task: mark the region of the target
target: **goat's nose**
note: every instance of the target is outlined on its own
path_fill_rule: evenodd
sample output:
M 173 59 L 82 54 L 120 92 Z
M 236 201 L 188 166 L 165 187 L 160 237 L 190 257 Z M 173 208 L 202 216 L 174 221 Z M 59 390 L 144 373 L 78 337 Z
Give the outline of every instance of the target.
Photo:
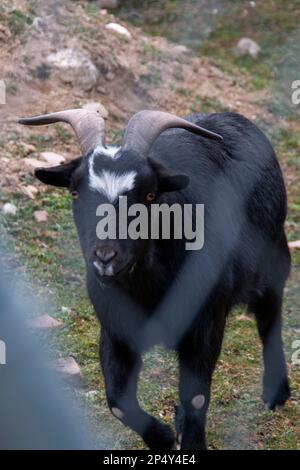
M 117 254 L 118 253 L 114 250 L 109 250 L 97 249 L 96 251 L 96 255 L 102 263 L 103 264 L 108 264 Z

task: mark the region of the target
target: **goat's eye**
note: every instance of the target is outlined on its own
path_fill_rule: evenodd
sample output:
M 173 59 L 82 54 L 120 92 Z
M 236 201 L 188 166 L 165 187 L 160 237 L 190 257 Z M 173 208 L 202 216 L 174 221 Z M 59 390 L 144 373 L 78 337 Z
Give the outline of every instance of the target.
M 72 198 L 74 199 L 78 199 L 79 197 L 79 192 L 76 190 L 72 190 L 71 193 Z
M 149 202 L 153 202 L 155 200 L 156 196 L 156 194 L 151 192 L 147 193 L 146 197 L 146 201 Z

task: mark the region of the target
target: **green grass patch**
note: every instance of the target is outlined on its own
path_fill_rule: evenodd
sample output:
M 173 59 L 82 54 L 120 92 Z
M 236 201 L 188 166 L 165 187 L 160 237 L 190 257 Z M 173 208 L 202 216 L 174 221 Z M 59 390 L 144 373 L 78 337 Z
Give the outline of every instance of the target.
M 198 113 L 200 112 L 209 114 L 210 113 L 217 113 L 221 112 L 230 111 L 218 100 L 213 98 L 207 97 L 202 97 L 198 95 L 197 95 L 191 99 L 191 103 L 190 108 L 192 113 Z
M 8 20 L 8 22 L 9 28 L 13 35 L 18 35 L 24 32 L 27 27 L 32 24 L 33 19 L 32 16 L 17 9 L 15 9 L 10 12 Z

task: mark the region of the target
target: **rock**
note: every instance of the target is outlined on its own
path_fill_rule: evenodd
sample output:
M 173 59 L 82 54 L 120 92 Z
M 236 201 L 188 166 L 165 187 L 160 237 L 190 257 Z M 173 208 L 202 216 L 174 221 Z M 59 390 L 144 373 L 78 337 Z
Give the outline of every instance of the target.
M 172 51 L 179 54 L 185 54 L 189 52 L 189 49 L 184 45 L 179 45 L 181 44 L 177 45 L 176 45 L 172 47 Z
M 34 212 L 34 216 L 35 220 L 39 223 L 42 223 L 47 222 L 48 218 L 48 213 L 44 210 L 38 210 Z
M 82 50 L 74 48 L 66 48 L 58 51 L 58 52 L 49 54 L 46 61 L 60 72 L 60 78 L 64 83 L 68 83 L 83 88 L 84 91 L 90 91 L 97 83 L 99 75 L 98 70 L 92 61 L 88 53 Z
M 24 186 L 21 188 L 23 193 L 29 197 L 29 198 L 34 199 L 38 192 L 38 190 L 35 186 L 31 185 L 27 185 L 29 186 Z
M 241 39 L 240 39 L 236 47 L 237 52 L 239 56 L 250 55 L 252 58 L 256 59 L 259 54 L 261 50 L 260 46 L 253 40 L 249 38 L 243 38 Z
M 291 250 L 296 249 L 300 249 L 300 240 L 296 240 L 298 241 L 289 242 L 288 245 Z
M 48 163 L 54 166 L 59 165 L 62 163 L 64 163 L 66 159 L 62 155 L 52 152 L 41 152 L 40 154 L 40 158 L 44 160 Z
M 71 308 L 69 307 L 62 306 L 61 309 L 62 313 L 66 314 L 70 314 L 71 312 Z
M 96 390 L 93 390 L 86 392 L 85 395 L 88 399 L 94 400 L 97 396 L 99 392 Z
M 107 29 L 115 32 L 127 38 L 127 39 L 131 39 L 132 37 L 132 36 L 128 29 L 117 23 L 109 23 L 104 27 Z
M 34 170 L 37 168 L 42 167 L 46 167 L 50 166 L 45 162 L 42 162 L 36 159 L 32 158 L 25 158 L 21 161 L 23 161 L 30 172 L 34 173 Z
M 31 28 L 32 28 L 41 33 L 45 33 L 46 32 L 50 29 L 50 23 L 51 15 L 49 16 L 39 17 L 35 17 L 32 23 Z
M 249 316 L 244 314 L 242 314 L 238 316 L 237 319 L 237 320 L 242 321 L 250 321 L 253 319 Z
M 108 72 L 105 76 L 105 78 L 109 81 L 111 81 L 115 79 L 115 74 L 112 72 Z
M 3 213 L 6 215 L 16 215 L 17 211 L 17 207 L 13 204 L 11 203 L 5 203 L 2 208 Z
M 62 358 L 55 360 L 53 364 L 53 369 L 61 375 L 66 380 L 79 383 L 82 382 L 83 378 L 80 368 L 74 358 L 70 356 L 71 357 Z
M 114 9 L 118 8 L 118 0 L 100 0 L 100 7 L 104 9 Z
M 28 322 L 29 326 L 35 329 L 54 329 L 63 326 L 63 322 L 52 317 L 47 314 L 46 314 L 30 319 Z
M 109 113 L 108 112 L 106 108 L 99 102 L 91 102 L 84 105 L 83 108 L 86 109 L 99 112 L 101 116 L 105 119 L 108 118 Z

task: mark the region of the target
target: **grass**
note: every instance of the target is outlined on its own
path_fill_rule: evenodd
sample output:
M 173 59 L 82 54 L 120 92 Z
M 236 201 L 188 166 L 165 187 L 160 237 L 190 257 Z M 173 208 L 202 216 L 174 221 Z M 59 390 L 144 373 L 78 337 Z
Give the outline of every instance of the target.
M 269 104 L 272 112 L 298 118 L 299 114 L 290 101 L 291 92 L 286 94 L 294 80 L 299 79 L 298 64 L 300 32 L 299 33 L 300 5 L 299 0 L 291 0 L 287 2 L 280 0 L 256 0 L 254 8 L 248 0 L 235 1 L 231 0 L 221 2 L 215 16 L 212 7 L 199 6 L 198 2 L 194 0 L 175 1 L 165 0 L 161 2 L 149 1 L 138 2 L 134 0 L 121 6 L 117 12 L 119 16 L 141 27 L 150 34 L 158 34 L 192 47 L 201 55 L 211 56 L 228 75 L 234 74 L 234 69 L 238 68 L 248 79 L 248 85 L 251 90 L 263 90 L 267 88 L 272 92 L 272 99 Z M 236 52 L 236 45 L 241 37 L 249 37 L 257 42 L 262 49 L 257 59 L 247 56 L 239 57 Z
M 23 12 L 21 10 L 15 9 L 10 12 L 8 20 L 9 29 L 13 35 L 18 35 L 24 32 L 26 28 L 30 25 L 31 25 L 33 19 L 31 15 Z
M 63 143 L 64 144 L 68 143 L 73 137 L 73 135 L 63 126 L 59 124 L 55 124 L 55 127 L 59 141 Z
M 299 36 L 300 5 L 299 0 L 292 0 L 285 2 L 278 0 L 257 0 L 255 8 L 251 7 L 250 2 L 243 0 L 239 2 L 231 1 L 220 17 L 215 28 L 198 49 L 199 53 L 212 57 L 222 69 L 231 74 L 236 66 L 247 78 L 249 89 L 253 91 L 268 90 L 270 98 L 267 106 L 270 112 L 277 116 L 292 119 L 299 119 L 299 108 L 292 104 L 291 99 L 292 91 L 291 86 L 293 81 L 299 78 L 299 69 L 297 59 L 299 55 Z M 256 60 L 249 56 L 238 56 L 236 50 L 237 42 L 243 37 L 248 37 L 256 41 L 262 49 Z
M 193 112 L 198 113 L 200 108 L 202 113 L 215 113 L 229 111 L 219 100 L 212 98 L 206 97 L 202 97 L 198 95 L 196 95 L 193 99 L 190 107 L 192 114 Z

